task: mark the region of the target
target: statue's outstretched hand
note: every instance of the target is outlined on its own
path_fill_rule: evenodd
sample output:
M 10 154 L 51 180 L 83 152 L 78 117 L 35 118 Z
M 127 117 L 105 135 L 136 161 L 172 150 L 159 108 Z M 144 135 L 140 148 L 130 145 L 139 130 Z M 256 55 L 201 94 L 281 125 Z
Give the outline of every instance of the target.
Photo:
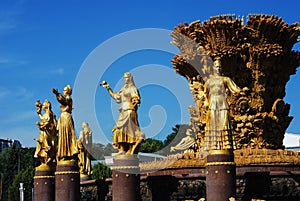
M 100 86 L 105 87 L 103 88 L 109 89 L 110 87 L 108 83 L 104 80 L 104 81 L 101 82 Z
M 59 94 L 58 90 L 53 88 L 52 91 L 55 95 L 58 95 Z

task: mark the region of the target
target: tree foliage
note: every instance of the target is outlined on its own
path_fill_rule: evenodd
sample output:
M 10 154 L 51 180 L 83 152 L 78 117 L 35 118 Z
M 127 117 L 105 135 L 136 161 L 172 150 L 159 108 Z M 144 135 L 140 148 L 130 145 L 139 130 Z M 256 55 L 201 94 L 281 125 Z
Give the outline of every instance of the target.
M 101 163 L 97 163 L 93 166 L 92 171 L 93 171 L 92 178 L 93 179 L 102 179 L 111 178 L 112 174 L 112 173 L 111 169 L 107 166 Z
M 178 143 L 177 141 L 179 140 L 173 141 L 176 140 L 174 139 L 179 137 L 181 139 L 183 137 L 185 137 L 186 133 L 187 130 L 189 126 L 186 124 L 176 124 L 175 127 L 172 128 L 172 133 L 168 135 L 164 141 L 164 147 L 165 147 L 171 144 L 172 143 L 173 145 L 173 143 L 177 144 Z
M 163 143 L 162 141 L 150 138 L 149 138 L 145 140 L 146 141 L 142 143 L 140 148 L 140 152 L 149 153 L 153 153 L 158 151 L 163 148 Z
M 3 176 L 2 185 L 2 199 L 3 201 L 7 201 L 8 199 L 8 190 L 10 186 L 11 186 L 16 175 L 23 170 L 28 168 L 31 167 L 33 168 L 35 164 L 35 160 L 34 160 L 33 156 L 35 149 L 33 148 L 22 148 L 17 146 L 14 146 L 6 148 L 5 149 L 0 155 L 0 174 L 1 172 Z
M 172 133 L 168 135 L 164 141 L 164 147 L 170 144 L 177 134 L 180 128 L 180 125 L 178 124 L 176 124 L 175 127 L 172 128 Z
M 19 201 L 19 192 L 20 183 L 23 183 L 24 185 L 24 200 L 32 200 L 32 194 L 34 171 L 35 171 L 34 167 L 31 166 L 26 169 L 24 169 L 18 174 L 16 176 L 13 181 L 12 185 L 9 187 L 8 194 L 8 200 L 11 201 Z
M 175 146 L 186 134 L 186 130 L 187 130 L 189 126 L 186 124 L 178 124 L 173 127 L 172 129 L 172 133 L 171 133 L 165 137 L 167 138 L 163 141 L 158 140 L 150 138 L 146 139 L 145 142 L 142 143 L 140 150 L 140 152 L 148 153 L 152 153 L 157 152 L 160 154 L 165 154 L 169 152 L 169 146 Z M 166 147 L 166 149 L 162 149 Z

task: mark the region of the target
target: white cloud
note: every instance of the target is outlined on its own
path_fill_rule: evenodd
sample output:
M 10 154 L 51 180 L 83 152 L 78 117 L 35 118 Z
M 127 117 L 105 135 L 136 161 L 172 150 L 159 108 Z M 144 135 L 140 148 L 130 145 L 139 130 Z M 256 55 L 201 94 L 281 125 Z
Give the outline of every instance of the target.
M 7 58 L 1 57 L 0 58 L 0 64 L 5 64 L 9 63 L 9 60 Z
M 8 19 L 10 18 L 6 17 L 5 18 L 0 20 L 0 33 L 4 33 L 8 31 L 13 30 L 16 26 L 16 24 L 13 19 Z
M 15 93 L 15 95 L 19 100 L 23 101 L 31 99 L 33 96 L 33 92 L 32 92 L 28 90 L 24 87 L 17 87 L 17 89 Z
M 24 10 L 24 4 L 27 2 L 23 0 L 15 0 L 17 1 L 12 1 L 7 4 L 0 7 L 0 34 L 7 33 L 17 28 L 19 21 L 20 17 Z
M 4 87 L 0 87 L 0 99 L 3 98 L 4 98 L 11 94 L 11 91 L 8 89 Z
M 63 69 L 65 68 L 57 68 L 59 69 L 55 69 L 50 72 L 51 74 L 58 75 L 63 75 L 65 70 Z
M 35 118 L 35 114 L 34 110 L 32 111 L 25 111 L 14 113 L 9 116 L 6 117 L 8 118 L 3 119 L 2 122 L 3 125 L 8 124 L 18 123 L 20 122 L 24 123 L 24 121 L 31 120 L 32 120 L 33 123 Z
M 5 10 L 7 11 L 1 10 L 0 21 L 0 34 L 3 33 L 7 33 L 7 32 L 12 30 L 15 29 L 17 24 L 15 19 L 18 14 L 17 12 L 12 9 L 8 10 Z

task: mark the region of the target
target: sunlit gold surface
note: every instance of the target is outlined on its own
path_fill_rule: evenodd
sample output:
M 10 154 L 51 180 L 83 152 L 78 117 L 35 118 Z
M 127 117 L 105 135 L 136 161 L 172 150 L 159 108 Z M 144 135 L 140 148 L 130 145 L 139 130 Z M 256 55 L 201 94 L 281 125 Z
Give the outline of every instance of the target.
M 209 155 L 214 155 L 223 154 L 228 155 L 234 153 L 230 150 L 210 150 L 209 153 Z
M 75 165 L 76 164 L 76 160 L 72 159 L 70 160 L 60 160 L 58 163 L 58 165 Z
M 110 95 L 116 102 L 121 104 L 119 111 L 121 112 L 115 126 L 112 130 L 114 132 L 113 139 L 113 145 L 119 149 L 119 154 L 137 154 L 139 150 L 139 147 L 142 141 L 144 141 L 145 137 L 144 133 L 140 129 L 138 121 L 137 112 L 138 107 L 140 103 L 140 97 L 139 92 L 137 88 L 134 83 L 132 75 L 127 72 L 124 75 L 124 80 L 125 84 L 118 93 L 113 92 L 108 83 L 104 80 L 101 84 L 101 86 L 107 89 Z
M 91 156 L 90 154 L 92 150 L 92 132 L 90 128 L 89 127 L 88 123 L 84 122 L 82 124 L 82 129 L 80 132 L 79 137 L 77 141 L 78 149 L 79 150 L 78 159 L 79 159 L 78 164 L 80 169 L 80 173 L 83 175 L 91 175 L 92 172 L 91 167 Z
M 248 148 L 256 148 L 283 149 L 283 140 L 285 132 L 292 119 L 289 115 L 290 105 L 284 102 L 283 98 L 286 94 L 285 87 L 290 76 L 295 73 L 297 68 L 300 64 L 300 52 L 291 50 L 298 39 L 300 32 L 300 27 L 296 23 L 288 25 L 280 17 L 261 14 L 259 15 L 249 15 L 245 24 L 243 19 L 225 15 L 219 16 L 215 16 L 204 22 L 197 21 L 189 23 L 179 24 L 170 35 L 175 39 L 171 42 L 179 48 L 180 53 L 176 55 L 172 61 L 175 71 L 186 78 L 189 82 L 195 105 L 189 107 L 191 115 L 191 125 L 196 133 L 198 147 L 203 147 L 204 136 L 211 125 L 207 124 L 208 115 L 212 114 L 207 110 L 203 95 L 204 87 L 206 82 L 213 73 L 212 68 L 213 64 L 212 61 L 219 57 L 222 62 L 222 73 L 236 83 L 239 87 L 248 89 L 242 97 L 234 93 L 228 93 L 226 98 L 229 107 L 226 113 L 230 113 L 232 125 L 232 135 L 235 143 L 233 144 L 237 149 Z M 228 122 L 226 116 L 224 111 L 224 122 Z M 219 141 L 227 141 L 227 139 L 213 139 Z M 220 96 L 216 99 L 221 100 Z M 222 147 L 222 144 L 217 146 Z
M 55 115 L 52 111 L 51 107 L 51 103 L 47 100 L 44 101 L 43 105 L 41 104 L 39 100 L 36 103 L 36 111 L 39 116 L 40 120 L 41 121 L 36 123 L 36 124 L 40 130 L 40 133 L 39 138 L 35 139 L 38 143 L 36 147 L 35 153 L 34 156 L 35 158 L 39 158 L 42 164 L 39 168 L 43 168 L 46 167 L 46 164 L 52 163 L 55 161 L 56 155 L 56 122 Z M 44 110 L 44 114 L 42 114 L 42 109 Z
M 207 80 L 204 86 L 204 90 L 208 104 L 205 123 L 206 123 L 204 141 L 204 150 L 211 150 L 230 149 L 234 148 L 233 142 L 232 131 L 230 120 L 229 106 L 227 100 L 227 92 L 234 94 L 238 94 L 242 91 L 230 78 L 221 75 L 221 67 L 220 57 L 214 61 L 213 73 Z
M 73 106 L 73 102 L 71 96 L 72 92 L 72 88 L 68 85 L 63 89 L 63 94 L 59 93 L 57 89 L 52 89 L 53 92 L 56 96 L 57 101 L 60 103 L 61 114 L 58 120 L 57 128 L 58 132 L 58 141 L 57 156 L 58 160 L 74 158 L 77 153 L 78 155 L 78 151 L 76 143 L 76 136 L 74 128 L 74 122 L 71 114 L 72 112 Z
M 38 170 L 36 171 L 48 171 L 53 170 L 53 167 L 50 166 L 46 164 L 42 164 L 34 169 Z

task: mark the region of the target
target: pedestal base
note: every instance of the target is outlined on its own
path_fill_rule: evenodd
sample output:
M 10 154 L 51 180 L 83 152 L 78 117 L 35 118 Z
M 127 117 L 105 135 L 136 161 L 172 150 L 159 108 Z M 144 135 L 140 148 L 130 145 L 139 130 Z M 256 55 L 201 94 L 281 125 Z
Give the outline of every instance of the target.
M 91 179 L 89 175 L 84 174 L 80 174 L 80 182 L 82 182 L 87 181 Z
M 78 169 L 77 162 L 72 160 L 68 160 L 70 161 L 60 161 L 57 166 L 56 168 L 55 177 L 55 200 L 60 201 L 58 200 L 69 201 L 80 201 L 80 175 Z
M 140 195 L 140 183 L 139 166 L 139 162 L 137 156 L 133 155 L 117 155 L 114 159 L 114 164 L 112 174 L 112 193 L 113 201 L 139 201 L 141 200 Z
M 42 165 L 38 167 L 37 167 L 35 171 L 34 182 L 34 200 L 37 201 L 53 201 L 55 197 L 55 181 L 54 170 L 50 167 L 47 165 Z
M 222 201 L 229 200 L 230 197 L 236 197 L 236 173 L 234 160 L 234 156 L 232 151 L 224 150 L 214 150 L 209 152 L 209 155 L 207 156 L 206 173 L 206 201 Z

